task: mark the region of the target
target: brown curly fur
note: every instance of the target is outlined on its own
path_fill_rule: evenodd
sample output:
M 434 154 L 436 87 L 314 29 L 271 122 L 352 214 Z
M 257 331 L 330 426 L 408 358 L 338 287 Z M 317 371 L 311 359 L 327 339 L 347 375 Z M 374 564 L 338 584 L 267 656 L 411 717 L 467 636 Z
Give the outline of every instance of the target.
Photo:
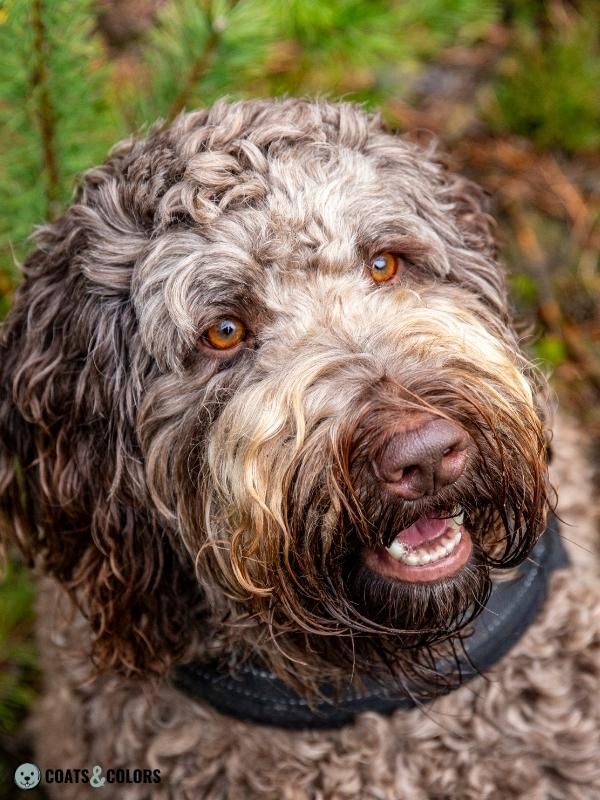
M 41 593 L 41 642 L 47 668 L 47 689 L 35 720 L 41 766 L 158 767 L 161 785 L 120 787 L 118 797 L 128 798 L 461 798 L 592 798 L 600 795 L 598 759 L 599 594 L 588 532 L 575 569 L 553 577 L 552 596 L 538 622 L 492 674 L 422 709 L 385 719 L 369 713 L 340 732 L 283 733 L 234 722 L 174 691 L 165 677 L 172 662 L 188 657 L 253 655 L 309 697 L 325 677 L 342 686 L 354 671 L 390 669 L 399 680 L 419 681 L 430 655 L 451 648 L 499 572 L 522 561 L 543 529 L 547 505 L 544 382 L 520 354 L 480 190 L 445 170 L 435 155 L 386 132 L 379 121 L 353 106 L 290 100 L 241 102 L 181 116 L 171 126 L 118 145 L 105 165 L 86 173 L 74 202 L 57 224 L 42 228 L 0 342 L 0 507 L 4 532 L 48 578 Z M 460 423 L 473 441 L 469 467 L 454 485 L 423 501 L 399 504 L 383 494 L 368 465 L 401 416 L 424 411 Z M 424 513 L 450 514 L 456 504 L 465 508 L 474 545 L 472 563 L 460 578 L 432 586 L 388 586 L 383 601 L 366 582 L 353 587 L 354 566 L 365 548 L 379 547 Z M 250 335 L 230 358 L 217 357 L 201 335 L 221 315 L 241 317 Z M 588 486 L 567 484 L 580 456 L 560 439 L 554 447 L 558 462 L 569 457 L 561 498 L 581 497 L 575 520 L 590 531 Z M 407 271 L 389 287 L 374 287 L 364 266 L 382 250 L 401 253 Z M 86 797 L 90 787 L 62 785 L 56 797 Z

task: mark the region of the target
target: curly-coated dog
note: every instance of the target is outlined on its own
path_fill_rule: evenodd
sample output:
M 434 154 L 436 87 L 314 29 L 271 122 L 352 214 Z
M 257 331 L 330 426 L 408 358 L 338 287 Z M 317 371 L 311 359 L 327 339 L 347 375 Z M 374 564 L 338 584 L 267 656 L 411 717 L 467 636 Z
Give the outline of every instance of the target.
M 520 352 L 481 190 L 445 169 L 433 152 L 386 131 L 379 120 L 356 106 L 293 100 L 220 103 L 118 145 L 104 166 L 88 171 L 63 218 L 39 231 L 0 344 L 0 489 L 4 534 L 21 548 L 40 573 L 40 639 L 47 684 L 33 721 L 38 762 L 53 798 L 94 797 L 91 768 L 101 767 L 111 798 L 326 800 L 547 800 L 600 798 L 600 608 L 591 491 L 574 432 L 568 428 L 551 443 L 559 491 L 558 522 L 548 472 L 549 424 L 545 382 Z

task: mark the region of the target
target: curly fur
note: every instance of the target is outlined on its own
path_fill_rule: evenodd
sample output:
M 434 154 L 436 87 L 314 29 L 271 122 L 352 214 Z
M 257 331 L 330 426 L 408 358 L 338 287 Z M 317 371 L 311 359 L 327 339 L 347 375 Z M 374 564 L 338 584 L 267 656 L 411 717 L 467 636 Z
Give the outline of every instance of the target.
M 600 790 L 596 764 L 599 597 L 588 558 L 573 575 L 557 574 L 544 615 L 494 674 L 414 712 L 399 712 L 388 720 L 370 714 L 336 733 L 254 732 L 180 696 L 165 678 L 173 661 L 212 654 L 228 662 L 255 656 L 309 697 L 325 677 L 342 686 L 355 671 L 390 669 L 399 680 L 420 681 L 433 654 L 451 648 L 485 599 L 496 574 L 525 558 L 542 530 L 548 505 L 544 382 L 520 352 L 495 254 L 492 225 L 478 187 L 447 171 L 435 155 L 385 131 L 379 120 L 354 107 L 288 100 L 220 103 L 118 145 L 105 164 L 86 173 L 73 203 L 58 222 L 40 229 L 0 342 L 0 507 L 3 531 L 49 579 L 42 593 L 42 644 L 48 666 L 48 688 L 36 720 L 41 763 L 161 768 L 162 785 L 122 787 L 122 798 L 407 798 L 594 797 Z M 459 423 L 471 437 L 470 461 L 463 477 L 433 497 L 410 503 L 393 502 L 375 481 L 369 464 L 401 419 L 423 411 Z M 449 515 L 458 504 L 466 510 L 475 551 L 462 579 L 424 587 L 377 587 L 356 568 L 365 549 L 383 546 L 425 512 Z M 220 316 L 234 314 L 250 333 L 230 358 L 207 348 L 202 334 Z M 375 287 L 365 270 L 370 258 L 385 250 L 401 254 L 407 271 L 389 287 Z M 81 797 L 82 788 L 61 786 L 60 797 Z

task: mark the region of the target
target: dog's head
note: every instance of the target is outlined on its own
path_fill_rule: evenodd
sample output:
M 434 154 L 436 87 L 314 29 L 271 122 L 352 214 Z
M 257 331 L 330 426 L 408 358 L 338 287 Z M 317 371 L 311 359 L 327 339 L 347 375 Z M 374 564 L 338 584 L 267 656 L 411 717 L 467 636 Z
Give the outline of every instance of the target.
M 291 100 L 235 103 L 181 116 L 171 126 L 118 146 L 105 165 L 86 173 L 74 202 L 58 223 L 42 228 L 4 330 L 0 353 L 0 492 L 4 527 L 29 555 L 67 586 L 91 622 L 98 665 L 156 672 L 181 655 L 192 631 L 201 632 L 218 652 L 257 652 L 273 669 L 309 687 L 322 677 L 385 661 L 417 665 L 421 654 L 461 629 L 486 600 L 492 567 L 510 567 L 525 557 L 543 528 L 547 500 L 544 428 L 537 400 L 543 385 L 519 352 L 480 190 L 444 169 L 431 153 L 385 131 L 379 121 L 356 107 Z

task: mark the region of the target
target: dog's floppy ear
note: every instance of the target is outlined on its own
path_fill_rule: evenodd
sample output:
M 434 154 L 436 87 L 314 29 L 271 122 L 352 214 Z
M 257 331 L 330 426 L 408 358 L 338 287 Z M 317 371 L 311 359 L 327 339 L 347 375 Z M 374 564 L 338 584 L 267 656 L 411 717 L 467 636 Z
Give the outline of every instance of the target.
M 38 233 L 38 249 L 26 260 L 23 280 L 6 321 L 0 329 L 0 527 L 3 540 L 16 543 L 27 558 L 64 585 L 89 620 L 93 634 L 92 655 L 98 667 L 148 673 L 164 671 L 173 656 L 177 658 L 198 584 L 152 509 L 146 494 L 143 461 L 136 442 L 135 417 L 144 378 L 152 373 L 153 361 L 140 345 L 137 326 L 125 286 L 126 262 L 119 264 L 112 293 L 107 280 L 102 288 L 85 278 L 94 236 L 93 208 L 74 205 L 60 221 Z

